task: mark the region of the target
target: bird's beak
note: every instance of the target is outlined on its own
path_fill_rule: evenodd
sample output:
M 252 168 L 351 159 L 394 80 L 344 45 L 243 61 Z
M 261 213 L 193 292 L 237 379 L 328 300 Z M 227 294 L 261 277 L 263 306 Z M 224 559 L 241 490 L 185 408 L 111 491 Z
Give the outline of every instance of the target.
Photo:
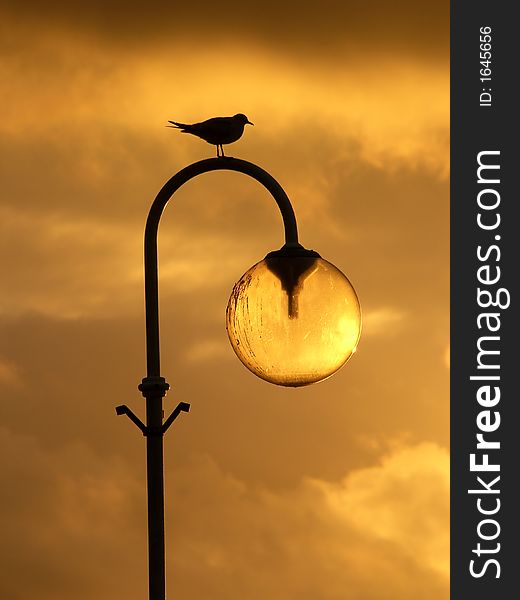
M 253 123 L 248 120 L 247 119 L 246 124 L 250 124 L 254 126 L 254 123 Z

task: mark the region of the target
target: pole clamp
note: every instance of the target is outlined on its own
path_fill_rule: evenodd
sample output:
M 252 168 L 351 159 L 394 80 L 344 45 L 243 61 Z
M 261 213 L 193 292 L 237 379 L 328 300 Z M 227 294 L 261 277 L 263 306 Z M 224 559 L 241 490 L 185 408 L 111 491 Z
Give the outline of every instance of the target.
M 151 377 L 145 377 L 139 385 L 138 388 L 141 392 L 144 397 L 147 398 L 151 396 L 156 396 L 164 397 L 166 393 L 170 388 L 170 386 L 163 377 L 157 376 Z

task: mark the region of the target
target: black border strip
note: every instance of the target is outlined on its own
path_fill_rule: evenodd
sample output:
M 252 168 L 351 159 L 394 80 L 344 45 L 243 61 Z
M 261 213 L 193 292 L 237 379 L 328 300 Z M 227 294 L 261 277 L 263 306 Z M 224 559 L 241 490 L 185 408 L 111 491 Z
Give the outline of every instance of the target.
M 515 210 L 520 194 L 514 189 L 520 169 L 515 137 L 519 120 L 513 107 L 520 52 L 515 42 L 520 37 L 512 12 L 515 3 L 456 0 L 451 3 L 451 594 L 452 600 L 509 599 L 517 596 L 515 579 L 520 576 L 518 528 L 520 504 L 517 462 L 520 458 L 519 385 L 516 381 L 518 351 L 515 342 L 520 333 L 517 308 L 520 253 Z M 478 177 L 479 155 L 481 164 L 499 167 L 494 169 L 483 166 Z M 485 470 L 485 460 L 500 470 Z M 479 432 L 487 446 L 477 447 Z M 486 51 L 491 52 L 490 63 L 486 66 Z M 486 67 L 490 69 L 490 81 L 486 80 Z M 490 300 L 498 305 L 485 307 Z M 471 470 L 471 454 L 476 466 Z

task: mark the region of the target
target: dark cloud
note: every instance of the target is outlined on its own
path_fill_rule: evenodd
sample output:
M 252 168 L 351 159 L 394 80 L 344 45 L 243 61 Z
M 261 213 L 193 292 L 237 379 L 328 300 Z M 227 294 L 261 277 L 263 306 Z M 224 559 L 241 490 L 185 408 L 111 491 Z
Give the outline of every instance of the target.
M 416 2 L 409 0 L 391 2 L 387 0 L 349 1 L 337 0 L 302 2 L 278 2 L 274 0 L 247 2 L 234 1 L 170 2 L 159 0 L 142 3 L 117 0 L 72 3 L 61 0 L 53 0 L 43 3 L 31 0 L 22 4 L 8 0 L 3 2 L 9 13 L 25 23 L 30 23 L 42 31 L 46 28 L 77 29 L 87 34 L 104 37 L 115 43 L 122 43 L 138 48 L 150 44 L 188 40 L 210 43 L 217 54 L 234 42 L 247 40 L 272 48 L 282 48 L 289 53 L 303 53 L 307 56 L 329 54 L 331 60 L 342 60 L 351 56 L 334 56 L 333 52 L 355 47 L 358 53 L 424 53 L 446 59 L 449 37 L 449 5 L 447 1 Z

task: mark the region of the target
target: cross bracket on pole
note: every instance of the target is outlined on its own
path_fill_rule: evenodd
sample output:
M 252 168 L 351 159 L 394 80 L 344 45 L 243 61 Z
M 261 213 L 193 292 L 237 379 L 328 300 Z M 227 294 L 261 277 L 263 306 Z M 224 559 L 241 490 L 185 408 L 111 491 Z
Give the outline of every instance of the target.
M 117 406 L 115 410 L 117 415 L 126 415 L 142 432 L 144 437 L 158 435 L 163 436 L 181 412 L 190 412 L 190 404 L 185 402 L 180 402 L 165 421 L 160 427 L 147 427 L 135 414 L 128 406 L 124 405 Z

